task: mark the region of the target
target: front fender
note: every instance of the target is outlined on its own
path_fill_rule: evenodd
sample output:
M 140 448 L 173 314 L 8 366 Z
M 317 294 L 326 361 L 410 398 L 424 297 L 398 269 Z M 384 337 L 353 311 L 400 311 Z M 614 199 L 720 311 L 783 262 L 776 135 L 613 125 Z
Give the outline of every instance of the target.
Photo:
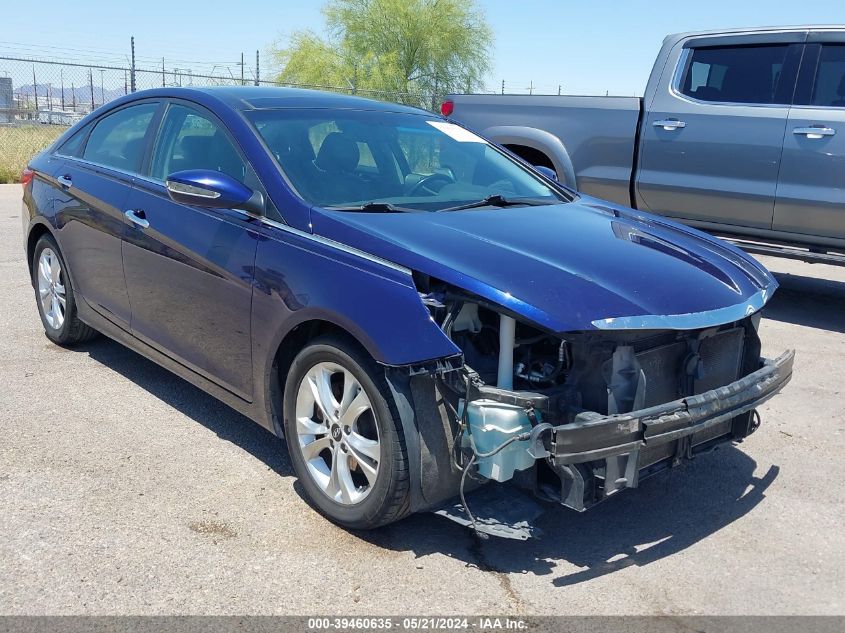
M 520 126 L 496 126 L 482 130 L 482 135 L 500 145 L 522 145 L 541 152 L 550 158 L 562 183 L 577 190 L 577 183 L 573 164 L 567 149 L 561 140 L 549 132 L 535 128 Z
M 420 299 L 409 270 L 364 254 L 332 241 L 279 225 L 262 227 L 254 269 L 252 323 L 254 365 L 266 376 L 281 341 L 297 326 L 312 320 L 327 321 L 347 331 L 363 345 L 374 359 L 383 364 L 396 366 L 413 364 L 459 354 L 459 350 L 434 321 Z

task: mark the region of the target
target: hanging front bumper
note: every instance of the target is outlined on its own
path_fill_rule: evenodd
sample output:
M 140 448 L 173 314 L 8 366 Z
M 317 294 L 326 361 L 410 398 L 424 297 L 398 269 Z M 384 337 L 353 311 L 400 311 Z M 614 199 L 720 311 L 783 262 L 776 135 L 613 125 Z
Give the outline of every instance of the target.
M 725 441 L 742 439 L 756 430 L 758 417 L 754 416 L 754 409 L 779 392 L 792 376 L 795 351 L 787 351 L 774 360 L 762 359 L 760 369 L 730 384 L 693 396 L 623 414 L 603 415 L 593 412 L 580 413 L 572 423 L 555 427 L 552 432 L 550 464 L 562 480 L 561 503 L 577 510 L 583 510 L 624 488 L 635 487 L 641 478 Z

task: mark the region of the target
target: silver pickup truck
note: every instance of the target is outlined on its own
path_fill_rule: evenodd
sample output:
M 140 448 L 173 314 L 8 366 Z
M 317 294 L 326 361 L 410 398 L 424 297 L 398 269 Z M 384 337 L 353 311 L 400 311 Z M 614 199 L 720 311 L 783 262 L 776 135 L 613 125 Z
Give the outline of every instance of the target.
M 803 27 L 764 28 L 677 34 L 665 38 L 642 98 L 504 95 L 450 95 L 442 105 L 443 113 L 505 147 L 532 164 L 553 169 L 560 182 L 591 195 L 671 217 L 736 241 L 749 251 L 845 265 L 845 26 L 809 26 Z

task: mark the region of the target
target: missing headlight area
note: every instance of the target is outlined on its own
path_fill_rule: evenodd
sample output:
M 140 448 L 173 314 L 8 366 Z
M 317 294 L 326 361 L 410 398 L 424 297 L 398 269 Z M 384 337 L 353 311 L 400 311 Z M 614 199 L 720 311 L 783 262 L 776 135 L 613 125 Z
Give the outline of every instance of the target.
M 711 328 L 691 330 L 596 330 L 560 333 L 544 332 L 484 300 L 428 278 L 417 279 L 419 292 L 432 317 L 465 355 L 462 371 L 444 373 L 437 386 L 452 411 L 459 432 L 455 443 L 456 463 L 467 477 L 513 482 L 541 497 L 581 511 L 626 487 L 636 487 L 640 479 L 722 442 L 743 439 L 759 425 L 755 407 L 776 393 L 791 377 L 793 354 L 789 351 L 775 361 L 761 360 L 756 315 Z

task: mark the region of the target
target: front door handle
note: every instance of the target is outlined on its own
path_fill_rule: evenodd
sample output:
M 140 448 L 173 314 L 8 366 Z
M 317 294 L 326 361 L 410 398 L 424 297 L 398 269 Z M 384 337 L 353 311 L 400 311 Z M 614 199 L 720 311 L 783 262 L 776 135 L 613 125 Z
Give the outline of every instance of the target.
M 68 175 L 62 175 L 57 178 L 59 185 L 66 189 L 72 187 L 72 178 Z
M 685 122 L 674 119 L 666 119 L 662 120 L 658 120 L 653 122 L 653 127 L 659 127 L 667 131 L 673 131 L 677 129 L 683 128 L 687 125 Z
M 150 225 L 149 222 L 146 218 L 144 211 L 139 209 L 130 209 L 125 212 L 125 217 L 131 222 L 141 228 L 147 229 Z
M 836 133 L 835 129 L 825 126 L 811 126 L 809 127 L 798 127 L 794 128 L 793 133 L 797 135 L 804 135 L 809 139 L 819 139 L 826 136 L 832 136 Z

